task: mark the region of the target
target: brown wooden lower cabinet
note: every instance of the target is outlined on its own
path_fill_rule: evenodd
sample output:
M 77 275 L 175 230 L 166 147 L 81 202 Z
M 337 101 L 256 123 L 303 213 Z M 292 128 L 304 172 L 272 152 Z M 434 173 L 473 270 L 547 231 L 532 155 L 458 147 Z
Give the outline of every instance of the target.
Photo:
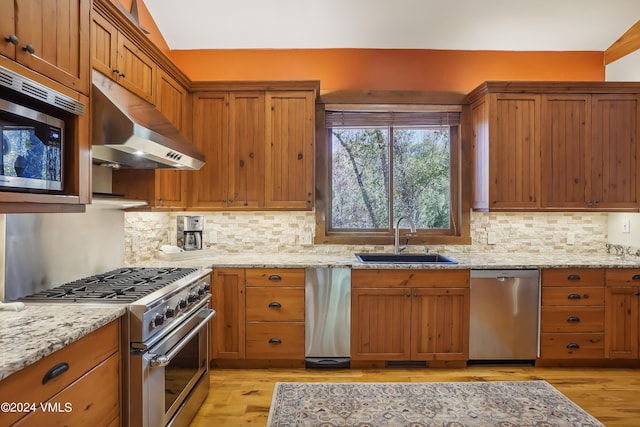
M 0 426 L 15 426 L 26 427 L 55 426 L 82 427 L 86 426 L 107 427 L 120 425 L 121 397 L 121 370 L 119 321 L 118 319 L 62 349 L 57 351 L 22 370 L 0 381 L 0 402 L 32 402 L 36 404 L 37 409 L 27 414 L 20 412 L 3 413 L 0 419 Z M 45 381 L 49 373 L 57 369 L 60 373 Z M 43 408 L 50 408 L 46 412 Z
M 640 269 L 609 269 L 606 273 L 606 292 L 605 296 L 606 302 L 606 335 L 605 356 L 612 359 L 638 359 L 640 355 Z
M 469 308 L 469 270 L 352 270 L 351 361 L 363 361 L 427 361 L 466 360 L 468 356 Z

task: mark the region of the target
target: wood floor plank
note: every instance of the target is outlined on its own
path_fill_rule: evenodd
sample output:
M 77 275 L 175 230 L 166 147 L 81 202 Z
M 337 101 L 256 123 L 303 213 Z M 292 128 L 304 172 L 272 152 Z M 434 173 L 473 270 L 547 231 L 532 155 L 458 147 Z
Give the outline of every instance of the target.
M 211 374 L 211 388 L 207 399 L 189 427 L 236 426 L 262 426 L 266 424 L 274 386 L 277 381 L 294 382 L 410 382 L 499 381 L 545 380 L 608 427 L 627 427 L 640 426 L 640 369 L 539 368 L 529 367 L 492 367 L 475 366 L 464 369 L 443 369 L 399 368 L 360 370 L 294 369 L 212 369 Z

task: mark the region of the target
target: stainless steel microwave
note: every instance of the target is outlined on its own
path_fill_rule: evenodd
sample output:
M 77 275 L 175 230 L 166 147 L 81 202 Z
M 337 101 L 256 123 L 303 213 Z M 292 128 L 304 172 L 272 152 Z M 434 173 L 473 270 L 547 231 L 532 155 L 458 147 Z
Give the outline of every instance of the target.
M 1 138 L 0 175 L 0 191 L 62 191 L 64 171 L 63 166 L 65 143 L 64 128 L 66 124 L 63 120 L 22 105 L 0 99 L 0 134 Z

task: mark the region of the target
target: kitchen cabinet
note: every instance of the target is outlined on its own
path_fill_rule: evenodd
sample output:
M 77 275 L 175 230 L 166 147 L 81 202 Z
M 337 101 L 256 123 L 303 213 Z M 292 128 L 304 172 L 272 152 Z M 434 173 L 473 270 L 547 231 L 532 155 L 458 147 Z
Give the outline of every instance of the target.
M 604 287 L 605 277 L 605 269 L 542 269 L 540 359 L 600 359 L 604 358 L 605 322 L 605 291 Z
M 305 356 L 305 274 L 304 269 L 246 269 L 246 359 L 280 359 L 303 360 Z
M 211 308 L 216 310 L 216 316 L 211 322 L 210 356 L 211 360 L 222 359 L 245 359 L 245 269 L 214 269 L 212 273 L 212 291 Z
M 89 35 L 91 2 L 79 0 L 52 0 L 48 1 L 28 0 L 0 0 L 0 9 L 2 13 L 0 20 L 0 32 L 2 40 L 0 44 L 0 54 L 67 87 L 85 95 L 89 95 L 90 83 Z
M 472 104 L 472 117 L 474 149 L 476 160 L 476 167 L 474 208 L 486 210 L 512 209 L 519 210 L 537 208 L 540 204 L 539 187 L 540 165 L 540 134 L 539 130 L 540 106 L 540 96 L 535 94 L 502 94 L 490 93 Z
M 542 131 L 542 169 L 547 172 L 542 175 L 542 206 L 552 208 L 591 209 L 637 209 L 640 192 L 638 165 L 639 154 L 636 142 L 640 134 L 640 98 L 636 95 L 614 94 L 555 94 L 543 96 L 541 125 Z
M 310 91 L 303 92 L 266 92 L 267 117 L 266 124 L 267 145 L 266 150 L 266 207 L 301 209 L 311 209 L 313 205 L 314 169 L 314 120 L 315 110 L 314 93 Z
M 640 154 L 637 142 L 640 135 L 640 84 L 627 82 L 486 82 L 468 95 L 472 105 L 472 123 L 475 171 L 473 208 L 477 210 L 532 211 L 563 210 L 637 211 L 640 206 Z
M 0 401 L 5 402 L 15 402 L 21 404 L 34 402 L 37 410 L 27 413 L 20 411 L 3 413 L 0 426 L 41 426 L 45 425 L 94 426 L 111 426 L 120 425 L 121 375 L 119 346 L 120 340 L 119 321 L 114 321 L 64 348 L 55 352 L 0 382 Z M 45 405 L 59 405 L 60 411 L 43 411 L 40 404 Z
M 124 33 L 119 30 L 114 23 L 98 13 L 94 13 L 91 32 L 91 52 L 93 68 L 101 72 L 132 92 L 138 95 L 150 103 L 154 103 L 155 87 L 155 82 L 157 70 L 156 65 L 151 57 Z
M 638 359 L 640 355 L 640 269 L 606 269 L 606 292 L 605 296 L 606 304 L 605 310 L 606 314 L 605 327 L 606 340 L 605 347 L 605 357 L 613 359 Z
M 352 270 L 352 281 L 351 362 L 374 361 L 401 362 L 418 361 L 466 361 L 468 357 L 469 300 L 469 270 L 440 270 L 436 271 L 414 270 Z
M 193 141 L 195 146 L 204 153 L 207 160 L 202 169 L 190 173 L 189 180 L 189 208 L 205 209 L 210 208 L 255 208 L 264 206 L 264 137 L 264 93 L 256 92 L 228 93 L 195 93 L 193 110 L 195 119 Z
M 201 170 L 189 174 L 187 201 L 187 209 L 202 210 L 267 210 L 274 209 L 307 210 L 312 208 L 314 182 L 315 98 L 317 82 L 287 83 L 263 82 L 259 84 L 228 84 L 232 90 L 220 90 L 227 85 L 209 83 L 196 85 L 196 90 L 193 95 L 193 142 L 205 155 L 207 162 Z

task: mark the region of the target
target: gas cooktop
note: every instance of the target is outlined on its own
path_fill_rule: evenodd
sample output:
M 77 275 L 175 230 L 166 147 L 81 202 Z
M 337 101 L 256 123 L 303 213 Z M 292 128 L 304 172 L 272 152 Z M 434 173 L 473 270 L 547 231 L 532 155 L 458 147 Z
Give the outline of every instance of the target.
M 189 277 L 200 270 L 196 268 L 160 268 L 129 267 L 112 270 L 108 272 L 87 277 L 24 297 L 20 301 L 29 302 L 98 302 L 129 303 L 134 302 L 168 285 Z

